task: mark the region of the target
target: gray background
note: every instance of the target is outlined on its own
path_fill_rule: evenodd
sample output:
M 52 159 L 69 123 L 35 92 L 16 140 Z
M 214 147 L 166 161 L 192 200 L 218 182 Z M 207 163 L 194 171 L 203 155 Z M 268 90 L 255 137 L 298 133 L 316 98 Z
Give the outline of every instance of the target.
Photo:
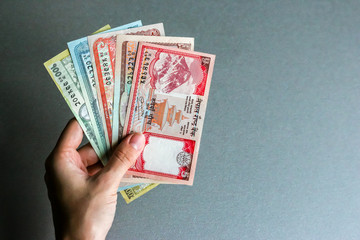
M 1 239 L 54 239 L 51 212 L 43 179 L 45 159 L 53 147 L 61 131 L 72 115 L 65 102 L 43 66 L 43 62 L 65 49 L 67 42 L 87 35 L 107 23 L 115 26 L 141 19 L 145 25 L 163 21 L 167 35 L 195 37 L 195 50 L 217 54 L 194 186 L 160 186 L 127 206 L 120 196 L 113 226 L 107 239 L 325 239 L 360 239 L 360 94 L 360 1 L 259 1 L 12 1 L 0 1 L 0 37 L 1 63 L 0 73 L 1 139 Z

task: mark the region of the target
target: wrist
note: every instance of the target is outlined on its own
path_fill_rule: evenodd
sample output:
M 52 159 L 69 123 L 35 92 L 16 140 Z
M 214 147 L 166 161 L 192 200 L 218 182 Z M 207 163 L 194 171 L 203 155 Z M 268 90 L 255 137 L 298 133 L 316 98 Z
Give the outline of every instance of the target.
M 104 232 L 104 229 L 99 229 L 97 224 L 88 217 L 84 217 L 78 218 L 74 216 L 69 216 L 68 214 L 64 214 L 65 211 L 62 211 L 63 214 L 58 214 L 57 215 L 58 211 L 54 212 L 53 210 L 55 233 L 56 239 L 61 240 L 72 240 L 79 239 L 84 240 L 82 239 L 89 240 L 104 240 L 106 237 L 108 231 Z
M 93 229 L 84 228 L 79 226 L 77 229 L 70 230 L 64 231 L 61 237 L 57 239 L 66 240 L 105 240 L 106 236 L 107 235 L 100 232 L 101 231 L 96 231 Z
M 58 239 L 67 240 L 78 240 L 76 239 L 83 240 L 105 240 L 107 233 L 108 232 L 104 233 L 104 229 L 99 229 L 96 224 L 86 221 L 81 221 L 73 220 L 75 221 L 70 221 L 64 229 L 61 235 L 63 235 Z

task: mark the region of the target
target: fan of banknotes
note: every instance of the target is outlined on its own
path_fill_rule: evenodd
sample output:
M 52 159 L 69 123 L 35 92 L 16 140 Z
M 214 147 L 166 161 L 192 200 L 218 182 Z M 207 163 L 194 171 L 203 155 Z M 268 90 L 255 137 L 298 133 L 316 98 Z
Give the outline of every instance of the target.
M 144 150 L 134 165 L 130 168 L 120 184 L 119 189 L 127 204 L 160 184 L 174 184 L 193 185 L 194 178 L 211 79 L 215 59 L 214 55 L 194 51 L 194 39 L 186 37 L 166 37 L 163 24 L 161 23 L 143 26 L 141 20 L 111 29 L 108 24 L 93 34 L 67 43 L 68 49 L 44 63 L 45 67 L 67 103 L 102 163 L 106 164 L 112 149 L 116 147 L 123 137 L 133 132 L 142 132 L 145 136 L 146 141 Z

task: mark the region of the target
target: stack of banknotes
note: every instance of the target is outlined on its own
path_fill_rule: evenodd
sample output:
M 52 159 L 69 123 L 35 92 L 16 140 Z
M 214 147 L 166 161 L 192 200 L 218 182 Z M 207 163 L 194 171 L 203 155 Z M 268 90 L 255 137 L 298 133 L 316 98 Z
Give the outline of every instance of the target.
M 44 63 L 45 67 L 61 93 L 101 161 L 105 165 L 114 149 L 123 137 L 133 132 L 141 132 L 145 134 L 146 143 L 143 152 L 121 181 L 119 189 L 127 204 L 160 184 L 176 184 L 193 185 L 194 176 L 208 97 L 215 56 L 194 51 L 194 39 L 187 37 L 166 37 L 163 24 L 161 23 L 143 26 L 141 20 L 112 29 L 107 25 L 91 35 L 67 43 L 67 49 Z

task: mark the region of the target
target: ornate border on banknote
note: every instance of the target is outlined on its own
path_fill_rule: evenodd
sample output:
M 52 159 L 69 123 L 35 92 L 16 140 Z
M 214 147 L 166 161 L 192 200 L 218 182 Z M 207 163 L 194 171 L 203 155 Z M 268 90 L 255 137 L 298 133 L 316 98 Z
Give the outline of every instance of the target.
M 192 185 L 194 177 L 201 136 L 215 57 L 214 55 L 177 49 L 146 43 L 140 43 L 136 63 L 124 131 L 124 135 L 128 134 L 133 131 L 138 132 L 144 132 L 149 134 L 150 140 L 134 166 L 128 170 L 128 174 L 181 184 Z M 188 148 L 189 140 L 193 141 L 194 148 Z

